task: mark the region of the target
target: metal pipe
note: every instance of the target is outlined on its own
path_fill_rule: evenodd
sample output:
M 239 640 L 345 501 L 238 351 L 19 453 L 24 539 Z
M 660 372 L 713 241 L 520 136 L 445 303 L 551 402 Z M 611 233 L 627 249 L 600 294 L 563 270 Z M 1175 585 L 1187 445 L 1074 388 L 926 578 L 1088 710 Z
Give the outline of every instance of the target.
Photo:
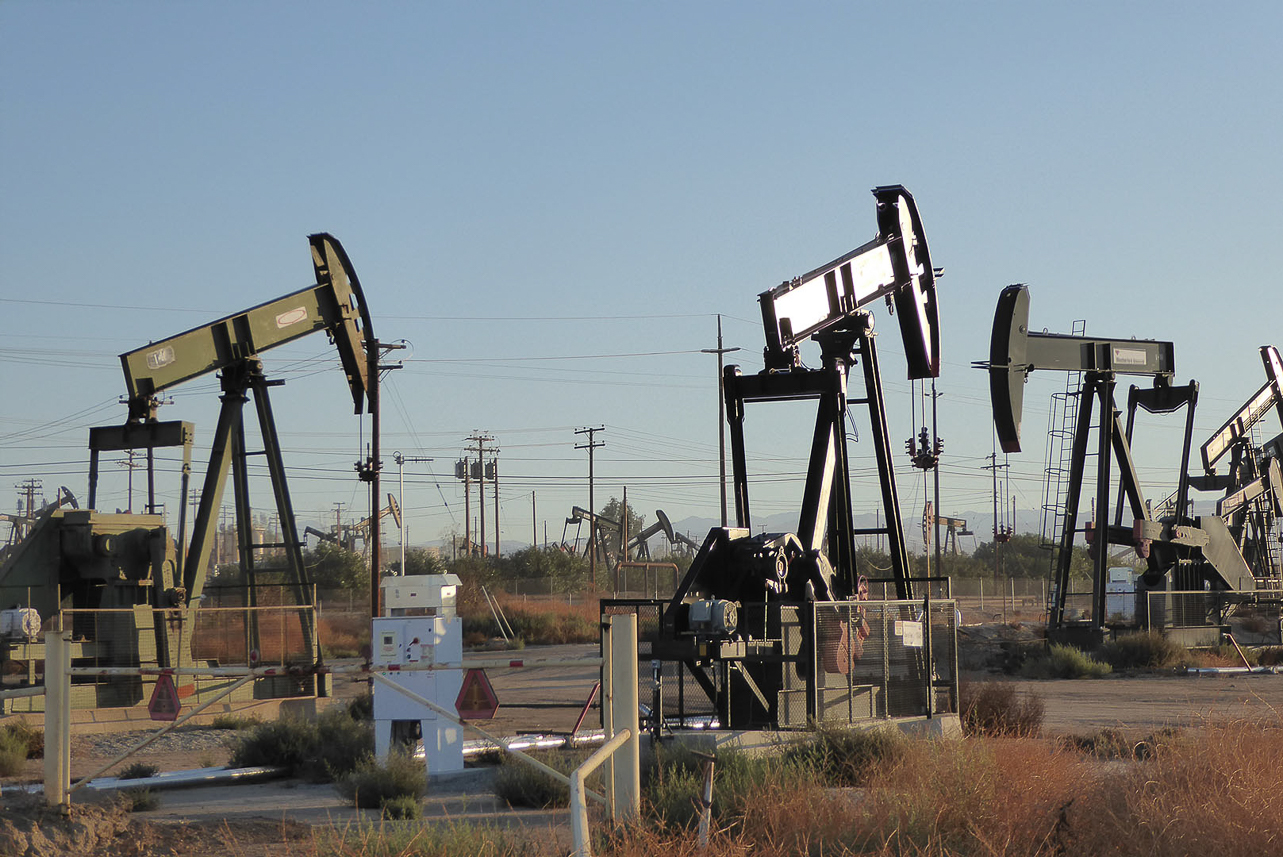
M 207 708 L 256 678 L 252 675 L 247 675 L 238 680 L 186 714 L 167 725 L 88 775 L 70 786 L 69 792 L 74 792 L 130 756 L 148 746 L 164 735 L 186 722 Z
M 573 857 L 591 857 L 591 853 L 584 779 L 598 767 L 633 738 L 634 733 L 626 729 L 617 734 L 592 754 L 578 767 L 572 773 L 569 779 L 572 833 L 574 844 Z
M 462 728 L 471 729 L 498 745 L 506 752 L 511 754 L 566 785 L 570 786 L 570 778 L 527 754 L 505 744 L 501 739 L 478 726 L 474 722 L 462 720 L 448 710 L 394 682 L 379 673 L 373 673 L 372 678 L 400 693 L 415 702 L 428 708 L 444 719 Z M 597 792 L 585 789 L 586 795 L 604 804 L 607 798 Z

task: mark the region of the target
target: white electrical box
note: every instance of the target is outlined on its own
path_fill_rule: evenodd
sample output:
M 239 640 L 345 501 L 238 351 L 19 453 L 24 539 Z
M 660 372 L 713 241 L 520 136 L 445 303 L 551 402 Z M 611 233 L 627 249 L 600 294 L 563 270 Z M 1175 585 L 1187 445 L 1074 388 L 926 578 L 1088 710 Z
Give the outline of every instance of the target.
M 459 577 L 448 574 L 383 578 L 381 582 L 384 615 L 372 621 L 372 668 L 401 688 L 453 714 L 462 685 L 462 620 L 456 616 L 455 603 Z M 394 744 L 394 732 L 403 733 L 406 726 L 418 725 L 422 738 L 428 775 L 463 769 L 463 736 L 461 727 L 395 687 L 374 682 L 374 708 L 376 755 L 385 759 Z
M 393 576 L 383 578 L 380 583 L 382 592 L 384 616 L 444 616 L 448 618 L 456 615 L 456 600 L 460 579 L 452 574 Z
M 1135 612 L 1136 594 L 1135 579 L 1137 575 L 1134 570 L 1128 567 L 1111 567 L 1108 571 L 1108 580 L 1106 584 L 1106 616 L 1128 621 L 1133 620 Z

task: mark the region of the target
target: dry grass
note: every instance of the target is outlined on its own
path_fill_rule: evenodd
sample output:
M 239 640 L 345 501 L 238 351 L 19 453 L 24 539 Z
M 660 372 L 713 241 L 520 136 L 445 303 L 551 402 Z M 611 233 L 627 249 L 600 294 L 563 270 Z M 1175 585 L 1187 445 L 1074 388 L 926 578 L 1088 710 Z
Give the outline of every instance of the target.
M 613 831 L 597 809 L 593 811 L 594 853 L 628 857 L 784 857 L 788 855 L 895 857 L 1048 857 L 1107 854 L 1122 857 L 1180 857 L 1197 854 L 1237 857 L 1283 853 L 1283 728 L 1236 722 L 1203 727 L 1195 740 L 1163 742 L 1142 761 L 1104 763 L 1064 743 L 1018 738 L 977 738 L 938 742 L 911 742 L 904 752 L 875 766 L 862 788 L 828 788 L 826 783 L 791 773 L 763 778 L 735 802 L 740 808 L 734 817 L 719 817 L 709 848 L 701 852 L 691 828 L 657 824 L 652 818 Z M 516 828 L 490 827 L 438 820 L 320 832 L 293 854 L 374 857 L 401 855 L 548 857 L 567 853 L 567 842 Z
M 961 684 L 959 690 L 961 723 L 966 734 L 974 736 L 980 735 L 1022 737 L 1035 737 L 1040 732 L 1045 710 L 1042 698 L 1035 694 L 1019 692 L 1010 682 L 969 681 Z
M 223 664 L 247 663 L 249 640 L 245 623 L 246 614 L 238 610 L 204 610 L 198 615 L 193 640 L 193 656 L 198 660 L 211 660 Z M 284 663 L 306 658 L 301 624 L 295 611 L 277 612 L 264 611 L 259 618 L 259 642 L 260 658 L 263 663 Z M 318 626 L 318 636 L 326 657 L 355 657 L 370 640 L 370 620 L 364 613 L 322 613 Z
M 599 637 L 600 605 L 597 597 L 576 596 L 574 603 L 568 603 L 563 597 L 528 599 L 501 592 L 493 593 L 517 636 L 524 644 L 533 645 L 598 642 Z M 465 619 L 465 637 L 473 646 L 500 635 L 497 626 L 486 604 L 460 604 L 460 615 Z
M 357 657 L 362 648 L 370 643 L 371 625 L 369 617 L 358 613 L 323 614 L 319 621 L 318 633 L 326 658 Z

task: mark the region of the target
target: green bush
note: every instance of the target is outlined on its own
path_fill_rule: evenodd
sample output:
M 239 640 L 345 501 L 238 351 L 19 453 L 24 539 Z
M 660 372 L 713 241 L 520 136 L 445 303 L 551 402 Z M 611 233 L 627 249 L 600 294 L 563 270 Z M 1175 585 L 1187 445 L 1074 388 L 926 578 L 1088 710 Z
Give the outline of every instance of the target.
M 1035 737 L 1040 731 L 1045 711 L 1043 700 L 1035 694 L 1018 692 L 1014 685 L 1008 682 L 967 682 L 960 685 L 960 718 L 965 734 L 972 736 L 983 735 L 1025 737 Z
M 1155 631 L 1120 636 L 1104 643 L 1099 652 L 1099 658 L 1118 670 L 1135 669 L 1169 669 L 1188 663 L 1190 659 L 1188 649 Z M 1231 654 L 1237 658 L 1237 654 L 1231 650 Z
M 141 812 L 153 810 L 159 807 L 160 803 L 158 796 L 147 787 L 126 789 L 120 793 L 120 799 L 128 812 Z
M 373 696 L 372 692 L 366 692 L 354 698 L 348 703 L 347 710 L 348 715 L 354 720 L 361 721 L 373 721 Z
M 373 758 L 367 758 L 359 763 L 355 768 L 336 779 L 336 787 L 341 795 L 359 808 L 382 808 L 385 802 L 399 798 L 408 798 L 416 803 L 422 799 L 427 792 L 426 773 L 423 763 L 406 752 L 391 752 L 384 764 Z
M 394 797 L 382 799 L 380 806 L 382 817 L 391 820 L 414 820 L 422 817 L 422 805 L 420 800 L 408 795 L 402 795 Z
M 256 726 L 248 735 L 233 742 L 230 764 L 234 767 L 267 766 L 284 768 L 288 775 L 301 777 L 317 782 L 328 782 L 354 770 L 374 753 L 373 722 L 356 720 L 343 708 L 332 707 L 322 712 L 314 721 L 288 716 Z
M 722 750 L 715 753 L 712 814 L 719 827 L 737 823 L 751 808 L 757 796 L 767 792 L 785 792 L 814 778 L 808 763 L 802 759 L 779 756 L 753 756 L 734 750 Z M 697 822 L 704 781 L 703 760 L 692 751 L 679 747 L 659 750 L 643 787 L 644 800 L 650 814 L 664 825 L 673 828 L 685 828 Z
M 14 731 L 6 729 L 0 731 L 0 776 L 7 777 L 16 776 L 23 771 L 27 759 L 28 745 L 26 738 Z
M 796 764 L 808 767 L 828 786 L 864 786 L 874 772 L 888 768 L 903 758 L 910 740 L 899 730 L 878 728 L 858 729 L 821 723 L 816 729 L 814 739 L 789 745 L 782 754 L 785 764 Z
M 158 766 L 140 762 L 135 762 L 122 770 L 118 776 L 119 779 L 142 779 L 151 777 L 157 774 L 159 770 Z
M 1052 644 L 1045 656 L 1027 661 L 1021 673 L 1032 678 L 1055 678 L 1059 679 L 1096 678 L 1108 675 L 1112 672 L 1112 667 L 1107 663 L 1099 662 L 1089 655 L 1071 646 Z
M 505 754 L 495 777 L 493 788 L 496 796 L 514 807 L 548 808 L 569 806 L 569 787 L 518 758 Z M 587 754 L 583 752 L 544 751 L 529 754 L 539 761 L 567 776 L 587 758 Z M 599 786 L 601 773 L 600 769 L 591 776 L 586 784 L 591 789 Z
M 210 724 L 211 728 L 223 730 L 245 730 L 252 729 L 260 725 L 262 721 L 257 715 L 246 716 L 228 713 L 216 716 Z
M 44 758 L 44 735 L 43 730 L 34 727 L 19 719 L 14 719 L 4 724 L 3 731 L 7 733 L 12 733 L 26 743 L 26 758 Z

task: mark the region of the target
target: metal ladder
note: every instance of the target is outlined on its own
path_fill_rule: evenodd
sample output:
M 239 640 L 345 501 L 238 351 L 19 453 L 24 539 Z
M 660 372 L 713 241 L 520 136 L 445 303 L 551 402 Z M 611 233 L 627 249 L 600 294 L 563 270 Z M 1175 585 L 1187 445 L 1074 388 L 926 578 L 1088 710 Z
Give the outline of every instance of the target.
M 1066 498 L 1073 444 L 1073 437 L 1079 414 L 1082 372 L 1067 372 L 1065 389 L 1051 395 L 1044 472 L 1040 530 L 1040 546 L 1048 551 L 1050 556 L 1049 571 L 1050 586 L 1048 590 L 1049 597 L 1053 597 L 1061 531 L 1064 525 Z M 1082 319 L 1072 322 L 1071 336 L 1084 336 L 1086 322 Z

